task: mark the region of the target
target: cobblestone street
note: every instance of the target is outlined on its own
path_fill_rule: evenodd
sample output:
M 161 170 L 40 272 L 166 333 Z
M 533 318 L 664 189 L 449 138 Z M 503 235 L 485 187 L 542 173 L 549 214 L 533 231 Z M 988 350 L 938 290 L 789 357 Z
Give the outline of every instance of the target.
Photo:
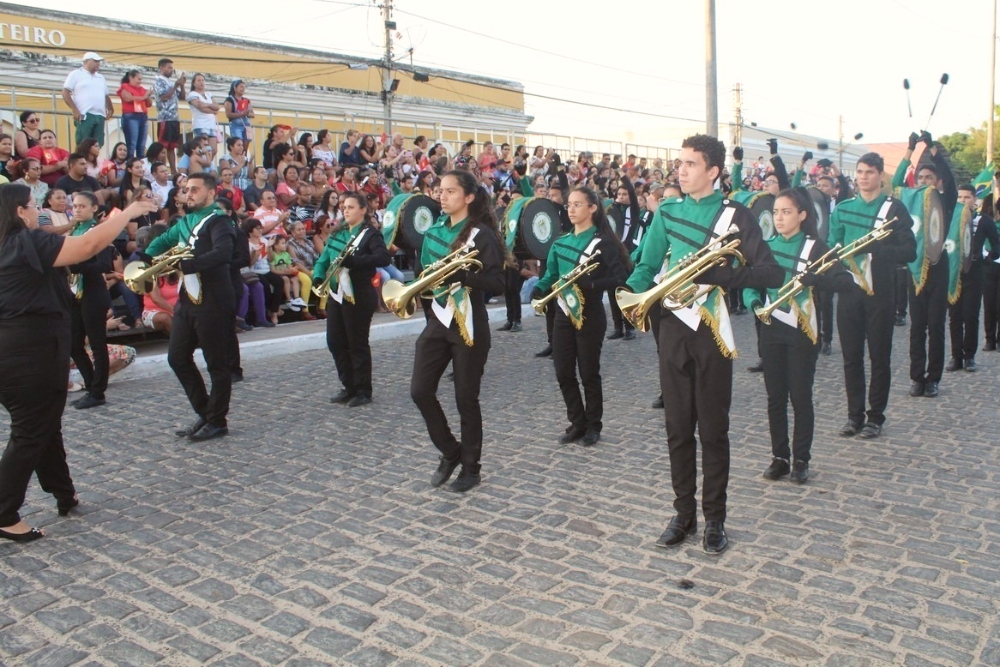
M 33 479 L 24 515 L 48 536 L 28 546 L 0 543 L 0 664 L 51 667 L 74 665 L 283 665 L 490 665 L 496 667 L 594 665 L 873 666 L 1000 665 L 1000 525 L 997 393 L 1000 353 L 979 353 L 979 373 L 946 373 L 938 400 L 907 397 L 907 328 L 895 329 L 892 387 L 884 436 L 872 442 L 835 436 L 847 416 L 839 344 L 817 364 L 816 431 L 810 481 L 803 487 L 760 477 L 770 458 L 763 378 L 744 370 L 755 361 L 751 316 L 733 318 L 742 355 L 735 363 L 727 553 L 714 558 L 701 551 L 700 535 L 677 550 L 658 550 L 653 543 L 674 513 L 662 413 L 649 407 L 659 390 L 652 336 L 604 343 L 605 421 L 601 442 L 592 449 L 556 443 L 567 424 L 551 361 L 532 356 L 544 346 L 544 321 L 526 307 L 523 333 L 494 333 L 482 399 L 485 416 L 484 483 L 464 497 L 428 486 L 438 458 L 408 391 L 414 336 L 374 343 L 375 402 L 356 411 L 328 403 L 339 387 L 328 352 L 311 352 L 253 361 L 235 390 L 228 437 L 200 445 L 174 437 L 173 430 L 194 418 L 174 376 L 111 384 L 107 408 L 66 412 L 64 423 L 70 466 L 81 495 L 81 513 L 62 520 Z M 443 379 L 440 393 L 453 428 L 458 430 L 451 383 Z

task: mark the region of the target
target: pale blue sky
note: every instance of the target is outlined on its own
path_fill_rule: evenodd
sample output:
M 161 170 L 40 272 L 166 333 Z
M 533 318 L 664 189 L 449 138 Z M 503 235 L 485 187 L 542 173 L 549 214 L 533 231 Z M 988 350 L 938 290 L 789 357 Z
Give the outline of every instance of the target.
M 845 116 L 845 135 L 864 132 L 866 141 L 900 141 L 925 123 L 944 71 L 951 76 L 929 130 L 936 135 L 969 128 L 987 118 L 992 0 L 966 0 L 948 5 L 928 0 L 840 0 L 823 3 L 783 0 L 717 0 L 719 108 L 720 124 L 733 118 L 732 87 L 738 80 L 744 87 L 744 119 L 787 131 L 793 121 L 802 133 L 836 138 L 838 113 Z M 397 54 L 413 46 L 415 65 L 425 64 L 522 81 L 530 93 L 701 121 L 705 118 L 704 55 L 704 3 L 700 0 L 652 0 L 631 3 L 506 0 L 496 3 L 471 3 L 466 0 L 396 0 Z M 31 5 L 67 11 L 85 11 L 115 18 L 203 31 L 207 20 L 218 33 L 378 57 L 383 50 L 380 11 L 365 0 L 284 0 L 280 3 L 242 3 L 208 3 L 192 0 L 171 0 L 168 12 L 162 2 L 107 0 L 89 7 L 61 0 L 32 0 Z M 691 127 L 693 122 L 600 110 L 528 96 L 525 110 L 537 118 L 531 130 L 662 144 L 663 128 Z M 909 120 L 902 79 L 910 79 L 914 118 Z M 467 32 L 481 33 L 568 57 L 557 57 Z M 579 61 L 599 62 L 611 67 L 599 67 Z

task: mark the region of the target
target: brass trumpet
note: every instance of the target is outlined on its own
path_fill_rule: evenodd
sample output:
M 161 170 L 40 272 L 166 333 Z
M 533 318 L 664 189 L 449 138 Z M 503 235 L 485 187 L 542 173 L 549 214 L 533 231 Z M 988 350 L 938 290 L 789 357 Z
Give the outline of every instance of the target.
M 415 313 L 418 297 L 432 298 L 434 289 L 445 283 L 447 279 L 460 270 L 475 267 L 482 270 L 482 263 L 475 258 L 479 250 L 471 250 L 466 247 L 462 247 L 425 268 L 414 282 L 407 285 L 397 280 L 390 279 L 382 287 L 381 295 L 388 309 L 402 319 L 407 319 Z
M 324 281 L 319 285 L 314 285 L 311 292 L 321 299 L 328 291 L 332 297 L 331 282 L 336 279 L 344 260 L 355 253 L 356 247 L 353 243 L 348 243 L 328 267 Z
M 738 233 L 739 229 L 733 224 L 726 232 L 697 251 L 689 254 L 668 270 L 659 284 L 642 293 L 633 293 L 624 288 L 617 288 L 615 295 L 616 301 L 624 317 L 640 331 L 647 332 L 650 326 L 648 314 L 651 307 L 659 300 L 666 309 L 675 310 L 689 306 L 703 293 L 706 287 L 695 284 L 696 279 L 713 267 L 726 265 L 733 257 L 741 264 L 745 264 L 745 259 L 737 248 L 740 244 L 739 238 L 720 246 L 727 238 Z
M 123 278 L 126 285 L 132 292 L 138 295 L 144 295 L 152 291 L 155 280 L 174 272 L 179 272 L 179 264 L 181 260 L 194 258 L 192 249 L 185 246 L 176 246 L 168 251 L 152 258 L 152 265 L 140 260 L 130 262 L 123 271 Z
M 754 309 L 755 314 L 765 326 L 770 324 L 772 312 L 788 303 L 806 288 L 801 282 L 801 278 L 807 274 L 820 275 L 828 270 L 841 261 L 839 254 L 842 247 L 838 244 L 823 255 L 807 265 L 803 270 L 798 273 L 787 283 L 780 288 L 774 300 L 765 307 Z
M 893 230 L 891 226 L 897 221 L 898 217 L 893 217 L 881 226 L 873 229 L 866 234 L 841 249 L 838 254 L 838 260 L 843 261 L 857 254 L 870 245 L 887 237 Z
M 552 291 L 546 296 L 540 299 L 531 300 L 531 306 L 537 314 L 543 314 L 546 306 L 551 300 L 557 297 L 583 277 L 595 271 L 600 265 L 594 261 L 601 251 L 596 249 L 595 252 L 588 257 L 559 279 L 552 287 Z

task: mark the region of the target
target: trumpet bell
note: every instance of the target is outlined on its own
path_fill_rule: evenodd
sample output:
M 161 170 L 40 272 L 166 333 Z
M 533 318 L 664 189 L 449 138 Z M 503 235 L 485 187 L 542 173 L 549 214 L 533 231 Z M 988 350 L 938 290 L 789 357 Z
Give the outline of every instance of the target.
M 635 328 L 644 333 L 648 332 L 650 327 L 648 318 L 644 309 L 644 304 L 647 300 L 647 293 L 634 293 L 623 288 L 618 288 L 615 293 L 615 299 L 623 315 Z
M 387 308 L 399 317 L 403 319 L 408 319 L 416 313 L 416 298 L 410 298 L 405 301 L 405 307 L 399 308 L 400 301 L 406 297 L 407 287 L 404 283 L 394 279 L 389 279 L 382 287 L 381 293 Z
M 152 291 L 153 287 L 153 282 L 155 278 L 149 274 L 150 265 L 143 261 L 139 260 L 128 263 L 123 272 L 123 279 L 127 287 L 134 293 L 138 295 L 145 295 Z

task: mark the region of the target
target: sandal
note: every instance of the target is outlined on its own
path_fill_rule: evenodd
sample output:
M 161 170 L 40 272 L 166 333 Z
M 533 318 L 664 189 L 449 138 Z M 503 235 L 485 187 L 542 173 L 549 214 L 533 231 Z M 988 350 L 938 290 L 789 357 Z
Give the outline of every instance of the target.
M 5 539 L 20 543 L 27 543 L 44 537 L 44 534 L 38 528 L 31 528 L 30 530 L 24 533 L 12 533 L 4 530 L 0 530 L 0 539 Z

